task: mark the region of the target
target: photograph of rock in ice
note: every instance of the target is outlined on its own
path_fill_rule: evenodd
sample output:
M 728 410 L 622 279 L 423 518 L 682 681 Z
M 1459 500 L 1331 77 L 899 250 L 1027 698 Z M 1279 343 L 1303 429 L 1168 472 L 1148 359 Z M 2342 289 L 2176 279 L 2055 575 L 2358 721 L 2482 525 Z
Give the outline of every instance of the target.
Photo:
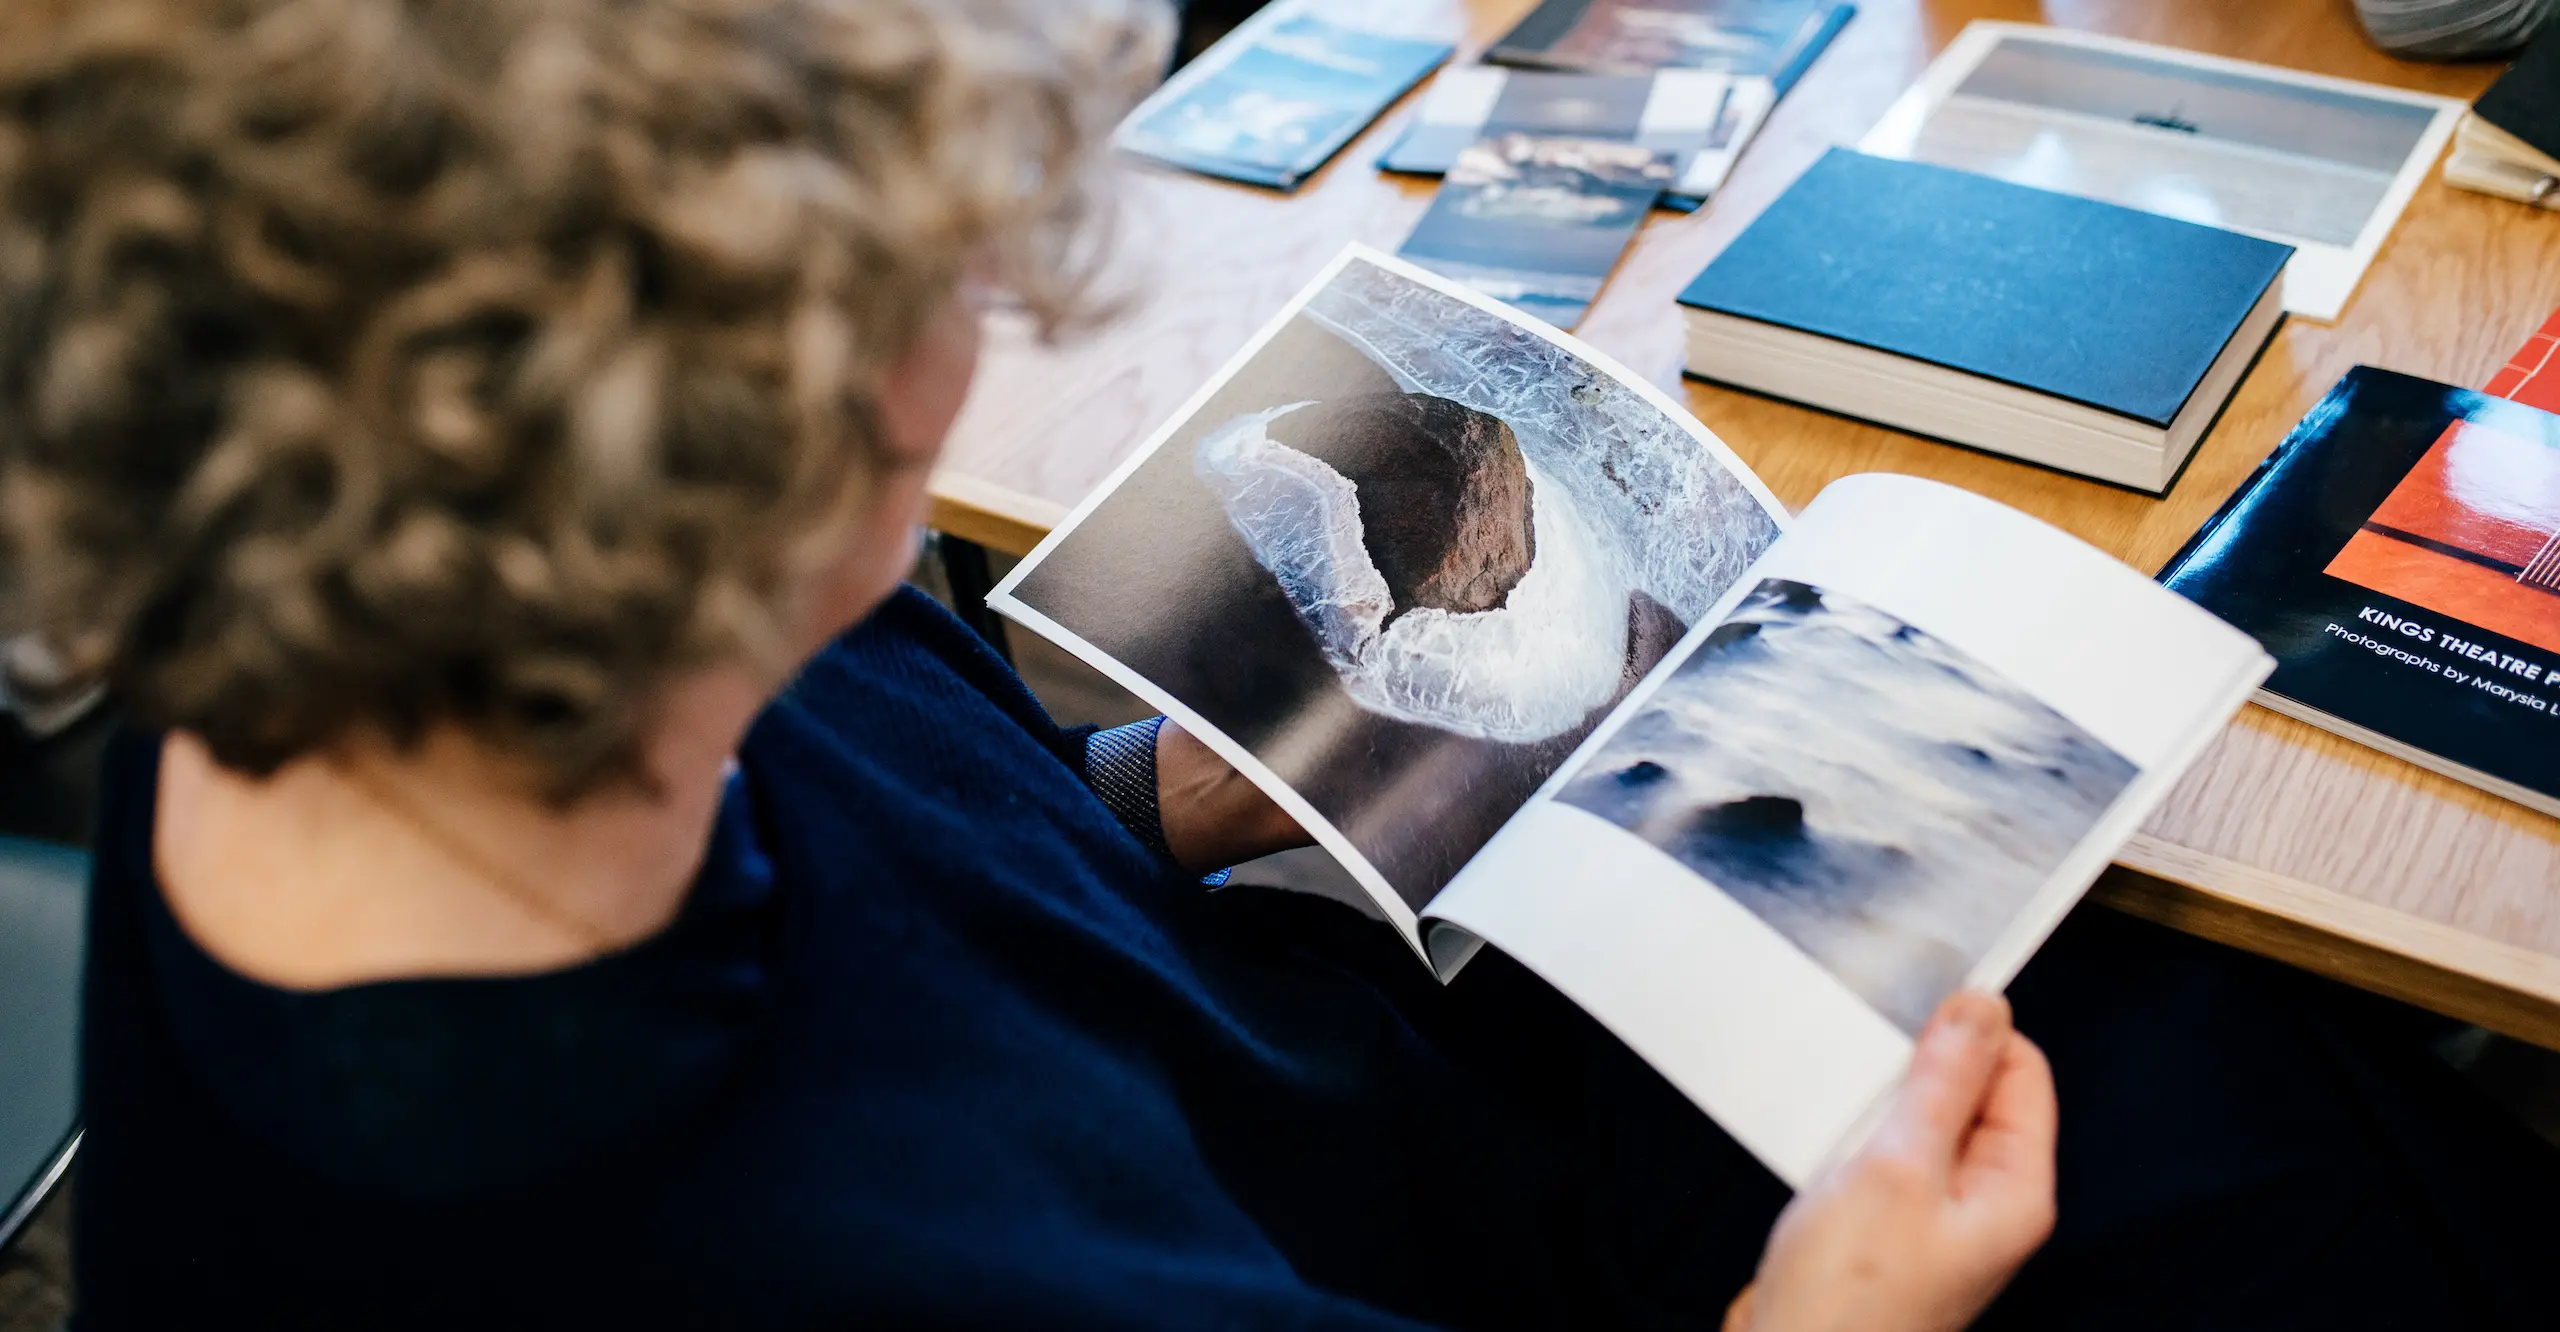
M 1419 909 L 1553 772 L 1606 713 L 1779 534 L 1771 514 L 1715 453 L 1642 395 L 1535 330 L 1381 265 L 1354 258 L 1018 582 L 1012 595 L 1176 699 L 1249 752 L 1328 820 L 1409 906 Z
M 1772 579 L 1759 584 L 1560 790 L 1557 798 L 1641 836 L 1761 918 L 1906 1032 L 1916 1033 L 2138 772 L 2130 762 L 1972 657 L 1878 609 L 1803 583 Z

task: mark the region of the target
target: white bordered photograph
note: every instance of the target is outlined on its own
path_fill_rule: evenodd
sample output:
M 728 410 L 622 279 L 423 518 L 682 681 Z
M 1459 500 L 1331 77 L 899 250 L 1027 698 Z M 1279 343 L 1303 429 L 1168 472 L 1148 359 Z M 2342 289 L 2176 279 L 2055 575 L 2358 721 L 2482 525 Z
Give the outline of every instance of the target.
M 1719 189 L 1775 102 L 1769 80 L 1693 70 L 1664 70 L 1651 75 L 1601 75 L 1475 66 L 1443 70 L 1425 89 L 1409 126 L 1379 162 L 1383 169 L 1417 175 L 1448 172 L 1466 149 L 1482 141 L 1509 135 L 1621 140 L 1661 152 L 1675 163 L 1675 176 L 1667 191 L 1676 207 L 1697 207 Z
M 1420 949 L 1416 914 L 1779 535 L 1784 510 L 1716 439 L 1656 389 L 1568 336 L 1417 266 L 1355 246 L 1344 253 L 994 591 L 992 606 L 1064 646 L 1195 731 L 1282 802 L 1356 876 Z
M 1869 1111 L 1898 1075 L 1929 1008 L 1959 985 L 2000 990 L 2273 665 L 2256 643 L 2128 567 L 2040 522 L 1964 491 L 1911 477 L 1861 474 L 1832 483 L 1429 907 L 1434 953 L 1453 957 L 1481 940 L 1537 972 L 1637 1050 L 1783 1178 L 1800 1183 L 1859 1140 Z
M 2285 279 L 2285 309 L 2308 319 L 2336 319 L 2465 109 L 2461 101 L 2109 37 L 2013 23 L 1971 23 L 1857 145 L 1861 152 L 1933 163 L 2254 235 L 2297 247 Z

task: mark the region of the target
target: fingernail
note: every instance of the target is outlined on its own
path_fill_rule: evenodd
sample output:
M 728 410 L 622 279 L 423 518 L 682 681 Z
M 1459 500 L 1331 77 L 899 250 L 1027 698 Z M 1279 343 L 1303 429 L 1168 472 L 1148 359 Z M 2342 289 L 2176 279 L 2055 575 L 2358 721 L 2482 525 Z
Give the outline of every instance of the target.
M 1985 1040 L 1997 1033 L 1998 1003 L 1985 995 L 1971 991 L 1959 991 L 1943 1005 L 1940 1015 L 1948 1038 L 1974 1042 Z

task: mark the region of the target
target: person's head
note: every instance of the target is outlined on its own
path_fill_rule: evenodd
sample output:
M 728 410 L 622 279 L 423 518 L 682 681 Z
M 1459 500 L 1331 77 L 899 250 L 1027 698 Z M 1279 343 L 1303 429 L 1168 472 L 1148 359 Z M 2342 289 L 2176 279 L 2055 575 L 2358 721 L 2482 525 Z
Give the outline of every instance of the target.
M 10 0 L 0 17 L 0 544 L 7 623 L 112 683 L 139 718 L 196 733 L 225 765 L 258 774 L 362 732 L 402 743 L 453 726 L 521 759 L 559 800 L 632 775 L 658 690 L 685 671 L 744 659 L 773 676 L 884 596 L 911 557 L 927 471 L 964 393 L 977 348 L 970 290 L 999 289 L 1051 324 L 1085 311 L 1103 202 L 1091 168 L 1098 141 L 1156 61 L 1162 23 L 1150 0 Z

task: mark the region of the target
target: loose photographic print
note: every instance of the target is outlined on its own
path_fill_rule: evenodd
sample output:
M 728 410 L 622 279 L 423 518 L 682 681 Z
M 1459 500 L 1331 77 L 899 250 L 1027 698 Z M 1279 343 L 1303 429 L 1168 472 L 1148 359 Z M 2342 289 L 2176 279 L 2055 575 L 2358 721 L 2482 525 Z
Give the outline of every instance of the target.
M 2344 246 L 2353 243 L 2433 117 L 2428 107 L 2188 65 L 2138 54 L 2015 38 L 2001 43 L 1969 74 L 1923 128 L 1913 155 L 1922 160 L 2145 209 L 2201 223 Z
M 1399 252 L 1403 257 L 1568 330 L 1588 309 L 1646 215 L 1673 179 L 1672 163 L 1660 153 L 1629 142 L 1510 134 L 1469 146 L 1445 175 L 1440 191 Z
M 1123 149 L 1208 174 L 1292 189 L 1453 51 L 1450 43 L 1360 31 L 1311 14 L 1284 12 L 1274 20 L 1242 28 L 1134 111 L 1118 135 Z
M 1923 161 L 2293 244 L 2311 254 L 2318 281 L 2287 293 L 2288 310 L 2332 319 L 2459 116 L 2458 102 L 2115 39 L 1998 24 L 1975 24 L 1858 145 L 1863 152 Z
M 1556 798 L 1637 835 L 1758 916 L 1903 1030 L 1916 1033 L 2137 774 L 2136 765 L 1970 656 L 1879 609 L 1802 582 L 1762 581 L 1560 789 Z
M 1604 73 L 1638 73 L 1671 67 L 1771 78 L 1781 95 L 1853 13 L 1853 7 L 1828 0 L 1546 0 L 1488 52 L 1488 62 Z
M 1125 475 L 1024 563 L 992 602 L 1066 644 L 1154 701 L 1206 724 L 1315 812 L 1331 847 L 1375 890 L 1417 912 L 1779 534 L 1774 507 L 1700 427 L 1665 410 L 1659 394 L 1588 359 L 1534 324 L 1468 299 L 1401 265 L 1354 252 L 1158 438 Z
M 2452 422 L 2324 569 L 2330 575 L 2546 650 L 2560 653 L 2560 417 L 2510 421 L 2524 430 L 2462 420 Z
M 1726 91 L 1702 142 L 1685 150 L 1686 155 L 1677 159 L 1674 183 L 1666 193 L 1665 204 L 1687 208 L 1701 205 L 1725 184 L 1743 150 L 1748 146 L 1775 105 L 1775 93 L 1768 81 L 1754 78 L 1726 78 Z
M 1379 161 L 1383 169 L 1414 174 L 1441 174 L 1450 168 L 1464 149 L 1484 139 L 1512 132 L 1636 141 L 1658 96 L 1679 120 L 1701 128 L 1712 121 L 1714 106 L 1708 102 L 1723 86 L 1716 76 L 1699 74 L 1658 94 L 1655 78 L 1643 75 L 1592 75 L 1473 66 L 1446 71 L 1424 92 L 1411 126 Z
M 1408 129 L 1380 160 L 1382 169 L 1415 174 L 1443 174 L 1451 168 L 1464 150 L 1481 141 L 1513 134 L 1622 141 L 1660 152 L 1674 163 L 1670 193 L 1692 208 L 1719 187 L 1771 106 L 1768 81 L 1688 70 L 1670 70 L 1651 75 L 1595 75 L 1481 66 L 1446 71 L 1431 83 Z

